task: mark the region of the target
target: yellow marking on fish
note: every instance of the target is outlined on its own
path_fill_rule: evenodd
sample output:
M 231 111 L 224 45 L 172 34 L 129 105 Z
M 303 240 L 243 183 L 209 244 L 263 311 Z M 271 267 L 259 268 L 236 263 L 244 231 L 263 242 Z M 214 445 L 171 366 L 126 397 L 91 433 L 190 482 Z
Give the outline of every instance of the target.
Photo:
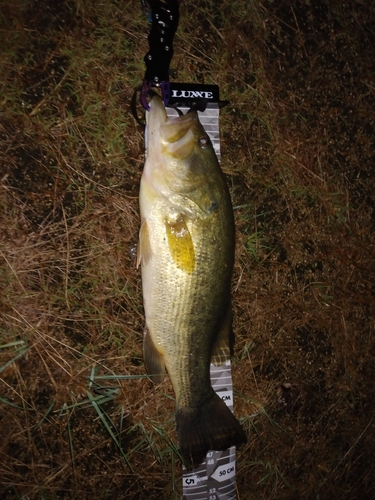
M 172 221 L 170 220 L 165 220 L 165 224 L 169 247 L 172 257 L 178 268 L 190 274 L 194 270 L 196 262 L 194 246 L 190 232 L 182 215 L 180 215 Z

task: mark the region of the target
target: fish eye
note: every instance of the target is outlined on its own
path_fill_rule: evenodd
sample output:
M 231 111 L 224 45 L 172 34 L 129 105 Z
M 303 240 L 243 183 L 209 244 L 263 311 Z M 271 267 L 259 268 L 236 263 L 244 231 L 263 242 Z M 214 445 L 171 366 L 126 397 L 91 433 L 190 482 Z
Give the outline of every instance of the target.
M 209 143 L 209 138 L 207 136 L 203 136 L 199 138 L 199 144 L 202 149 L 206 149 L 208 147 Z

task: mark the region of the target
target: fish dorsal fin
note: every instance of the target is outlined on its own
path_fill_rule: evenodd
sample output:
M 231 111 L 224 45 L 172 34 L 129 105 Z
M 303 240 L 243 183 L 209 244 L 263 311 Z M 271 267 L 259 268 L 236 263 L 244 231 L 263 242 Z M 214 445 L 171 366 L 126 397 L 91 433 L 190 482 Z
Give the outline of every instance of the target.
M 194 272 L 196 261 L 194 245 L 189 229 L 186 223 L 185 217 L 183 214 L 179 214 L 176 218 L 165 220 L 165 226 L 170 252 L 173 259 L 178 268 L 189 273 Z
M 139 239 L 137 249 L 137 259 L 136 263 L 137 269 L 141 263 L 146 264 L 151 257 L 152 253 L 150 242 L 149 232 L 147 222 L 143 220 L 140 228 L 139 235 Z
M 153 382 L 158 383 L 162 382 L 166 373 L 165 365 L 163 355 L 156 347 L 152 339 L 146 324 L 144 331 L 143 348 L 143 355 L 145 366 L 147 373 Z
M 232 312 L 231 305 L 230 303 L 226 313 L 224 316 L 221 323 L 219 332 L 214 344 L 212 356 L 211 361 L 214 365 L 219 366 L 223 364 L 230 359 L 230 357 L 233 353 L 234 340 L 234 336 L 232 326 Z

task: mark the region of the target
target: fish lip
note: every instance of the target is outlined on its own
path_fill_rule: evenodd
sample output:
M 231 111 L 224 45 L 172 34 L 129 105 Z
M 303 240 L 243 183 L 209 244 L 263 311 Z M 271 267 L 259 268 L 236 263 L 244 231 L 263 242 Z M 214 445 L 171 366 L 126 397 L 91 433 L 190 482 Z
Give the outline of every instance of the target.
M 150 135 L 157 137 L 167 147 L 171 145 L 173 150 L 178 150 L 178 143 L 187 145 L 193 137 L 192 130 L 194 127 L 194 122 L 198 121 L 197 113 L 193 111 L 180 116 L 168 117 L 162 100 L 158 95 L 154 96 L 150 102 L 150 110 L 146 115 L 146 122 Z
M 153 124 L 150 122 L 155 122 L 159 121 L 161 125 L 162 124 L 178 124 L 189 123 L 197 120 L 197 113 L 194 109 L 184 114 L 172 117 L 168 117 L 166 111 L 165 106 L 162 100 L 159 95 L 154 95 L 149 104 L 150 110 L 146 115 L 146 122 L 148 126 Z
M 161 139 L 165 144 L 170 146 L 174 149 L 178 149 L 178 144 L 189 143 L 193 146 L 195 136 L 194 131 L 194 124 L 197 120 L 196 112 L 189 113 L 183 115 L 169 118 L 162 126 L 161 124 L 160 133 Z
M 160 126 L 167 122 L 168 118 L 163 102 L 159 96 L 154 96 L 149 104 L 150 108 L 150 111 L 146 112 L 146 121 L 147 129 L 153 133 L 159 130 Z

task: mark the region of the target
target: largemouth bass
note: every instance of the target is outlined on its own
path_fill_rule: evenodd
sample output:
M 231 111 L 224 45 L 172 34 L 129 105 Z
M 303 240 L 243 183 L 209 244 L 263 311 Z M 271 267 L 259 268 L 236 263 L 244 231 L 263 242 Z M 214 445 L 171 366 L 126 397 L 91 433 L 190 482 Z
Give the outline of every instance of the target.
M 176 425 L 182 459 L 189 467 L 201 464 L 208 450 L 223 450 L 246 441 L 245 433 L 236 418 L 212 388 L 210 380 L 210 362 L 221 364 L 230 357 L 231 327 L 231 310 L 230 287 L 234 258 L 235 234 L 233 212 L 228 189 L 210 140 L 200 122 L 196 110 L 169 120 L 160 96 L 154 96 L 150 103 L 150 110 L 147 114 L 148 150 L 140 188 L 140 206 L 141 224 L 138 248 L 137 265 L 141 264 L 143 297 L 146 322 L 143 349 L 145 366 L 150 377 L 158 383 L 168 371 L 176 397 Z

